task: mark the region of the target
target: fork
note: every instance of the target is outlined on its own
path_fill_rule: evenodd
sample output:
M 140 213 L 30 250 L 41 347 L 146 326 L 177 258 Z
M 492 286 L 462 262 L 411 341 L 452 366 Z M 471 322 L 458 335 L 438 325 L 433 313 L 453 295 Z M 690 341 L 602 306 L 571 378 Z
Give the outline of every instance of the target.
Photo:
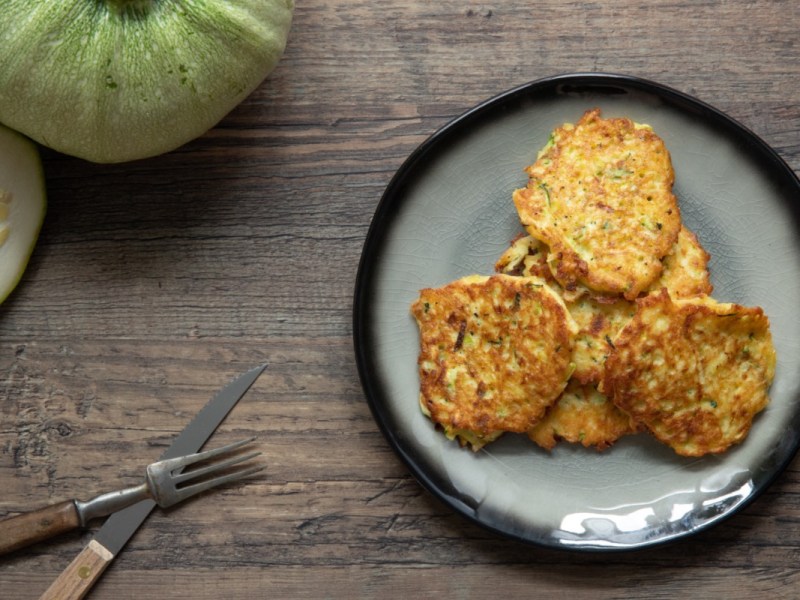
M 208 461 L 236 451 L 254 441 L 255 436 L 216 449 L 159 461 L 148 465 L 146 469 L 145 481 L 139 485 L 100 495 L 88 501 L 68 500 L 0 521 L 0 555 L 7 553 L 79 527 L 86 527 L 91 520 L 111 514 L 145 499 L 152 499 L 160 508 L 167 508 L 199 493 L 224 484 L 242 479 L 263 469 L 264 465 L 255 465 L 227 472 L 229 468 L 259 456 L 261 452 L 237 454 L 184 472 L 185 467 Z

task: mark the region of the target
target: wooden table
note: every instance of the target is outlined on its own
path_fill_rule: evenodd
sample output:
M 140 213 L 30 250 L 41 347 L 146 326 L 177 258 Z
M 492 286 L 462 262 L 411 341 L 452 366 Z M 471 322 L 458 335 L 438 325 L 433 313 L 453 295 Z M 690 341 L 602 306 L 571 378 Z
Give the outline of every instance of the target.
M 207 135 L 168 155 L 123 165 L 96 165 L 43 149 L 50 211 L 23 283 L 0 311 L 0 516 L 45 503 L 138 482 L 142 465 L 156 457 L 214 391 L 240 371 L 266 361 L 270 367 L 218 432 L 215 445 L 256 433 L 268 463 L 266 476 L 248 485 L 230 487 L 164 513 L 155 511 L 92 592 L 91 598 L 467 598 L 563 596 L 573 598 L 797 598 L 800 594 L 800 463 L 795 460 L 762 497 L 736 517 L 685 542 L 634 553 L 589 555 L 545 550 L 504 541 L 454 515 L 420 486 L 393 453 L 372 419 L 358 380 L 351 339 L 352 292 L 361 249 L 374 210 L 389 179 L 409 153 L 432 132 L 473 105 L 503 90 L 546 76 L 575 71 L 617 72 L 653 79 L 710 102 L 762 136 L 797 171 L 800 166 L 800 4 L 786 0 L 746 2 L 677 0 L 596 2 L 553 0 L 485 3 L 411 0 L 300 1 L 286 55 L 269 80 Z M 92 532 L 68 534 L 0 560 L 0 598 L 36 598 L 91 538 Z

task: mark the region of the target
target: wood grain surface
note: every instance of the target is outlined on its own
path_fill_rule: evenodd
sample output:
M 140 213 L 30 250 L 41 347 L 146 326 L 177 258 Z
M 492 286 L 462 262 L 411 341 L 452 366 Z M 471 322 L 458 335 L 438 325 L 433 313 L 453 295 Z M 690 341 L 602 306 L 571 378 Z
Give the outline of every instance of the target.
M 528 81 L 565 72 L 606 71 L 646 77 L 698 97 L 741 121 L 776 149 L 797 173 L 800 165 L 800 3 L 790 0 L 518 1 L 300 0 L 284 60 L 267 81 L 208 134 L 167 155 L 123 165 L 95 165 L 43 149 L 50 211 L 23 283 L 0 309 L 0 516 L 10 516 L 41 505 L 139 483 L 143 466 L 155 459 L 210 396 L 233 376 L 264 361 L 271 365 L 215 436 L 215 445 L 256 434 L 268 466 L 263 478 L 207 494 L 165 512 L 156 510 L 92 590 L 90 599 L 343 598 L 650 598 L 800 598 L 800 464 L 796 459 L 765 494 L 736 517 L 688 541 L 635 553 L 600 555 L 548 551 L 503 540 L 455 515 L 420 487 L 391 450 L 373 421 L 358 380 L 351 337 L 352 294 L 361 249 L 374 210 L 392 174 L 415 147 L 440 126 L 480 101 Z M 91 539 L 92 530 L 68 534 L 0 559 L 0 599 L 38 598 Z

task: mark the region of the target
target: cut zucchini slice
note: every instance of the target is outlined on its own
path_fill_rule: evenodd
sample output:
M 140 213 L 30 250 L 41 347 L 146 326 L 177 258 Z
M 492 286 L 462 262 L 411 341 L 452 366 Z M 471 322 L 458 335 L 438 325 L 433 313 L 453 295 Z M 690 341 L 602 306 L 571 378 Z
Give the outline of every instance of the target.
M 46 210 L 46 194 L 43 170 L 37 147 L 31 140 L 12 130 L 0 125 L 0 304 L 11 293 L 21 279 L 38 238 Z

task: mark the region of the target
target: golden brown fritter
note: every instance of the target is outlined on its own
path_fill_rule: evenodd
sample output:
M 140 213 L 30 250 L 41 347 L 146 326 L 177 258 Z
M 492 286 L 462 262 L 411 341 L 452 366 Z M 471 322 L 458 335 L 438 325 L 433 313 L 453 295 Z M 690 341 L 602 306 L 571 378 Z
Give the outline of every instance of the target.
M 677 242 L 663 260 L 663 271 L 658 281 L 650 287 L 650 291 L 659 291 L 663 286 L 667 288 L 673 297 L 686 297 L 711 294 L 713 287 L 710 282 L 708 267 L 710 257 L 695 235 L 685 227 L 681 227 Z
M 505 432 L 528 432 L 563 391 L 570 376 L 573 339 L 576 327 L 563 302 L 542 279 L 501 275 L 488 277 L 475 275 L 461 279 L 436 289 L 423 289 L 411 309 L 420 329 L 421 350 L 418 361 L 421 385 L 420 401 L 423 412 L 444 429 L 445 434 L 477 449 Z
M 556 280 L 569 292 L 581 284 L 600 294 L 622 294 L 628 299 L 634 299 L 658 278 L 662 269 L 661 260 L 676 242 L 680 226 L 680 211 L 672 190 L 674 174 L 669 153 L 662 141 L 648 126 L 636 124 L 625 118 L 602 119 L 598 108 L 586 112 L 576 125 L 566 124 L 556 129 L 534 164 L 526 169 L 530 177 L 527 187 L 514 192 L 513 197 L 520 219 L 529 233 L 549 247 L 549 266 Z
M 598 383 L 602 380 L 605 360 L 612 348 L 611 341 L 623 326 L 627 324 L 635 313 L 635 303 L 622 299 L 611 301 L 603 299 L 597 300 L 589 296 L 583 296 L 576 301 L 567 303 L 568 310 L 578 325 L 578 332 L 575 337 L 573 356 L 575 367 L 573 378 L 583 384 Z
M 598 450 L 606 449 L 622 436 L 637 431 L 630 417 L 618 408 L 592 385 L 582 385 L 573 379 L 555 405 L 549 409 L 546 415 L 529 433 L 530 439 L 540 446 L 549 450 L 553 448 L 559 440 L 581 444 L 586 447 L 594 447 Z
M 707 296 L 673 300 L 665 289 L 637 301 L 637 313 L 613 341 L 614 348 L 606 360 L 604 377 L 600 388 L 615 404 L 682 456 L 697 456 L 722 452 L 745 438 L 754 417 L 768 404 L 768 390 L 774 376 L 776 358 L 767 318 L 760 308 L 750 308 L 728 303 L 719 303 Z

